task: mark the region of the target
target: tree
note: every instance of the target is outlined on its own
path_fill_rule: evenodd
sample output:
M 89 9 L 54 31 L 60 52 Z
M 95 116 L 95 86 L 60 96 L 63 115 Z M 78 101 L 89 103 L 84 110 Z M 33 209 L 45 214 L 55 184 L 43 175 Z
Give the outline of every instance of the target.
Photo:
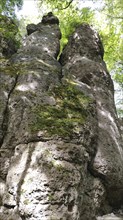
M 0 5 L 0 14 L 3 14 L 9 16 L 15 16 L 15 7 L 19 8 L 20 9 L 23 3 L 23 0 L 1 0 Z
M 110 33 L 108 42 L 106 43 L 105 44 L 105 58 L 107 62 L 111 73 L 114 80 L 114 84 L 116 82 L 115 90 L 116 90 L 115 94 L 116 98 L 116 103 L 118 115 L 121 117 L 123 117 L 123 4 L 122 0 L 115 0 L 113 1 L 109 0 L 105 0 L 105 6 L 103 10 L 104 15 L 105 14 L 107 22 L 107 26 L 109 29 L 109 33 Z
M 19 42 L 19 37 L 18 22 L 17 18 L 15 14 L 15 9 L 16 5 L 19 9 L 22 5 L 22 0 L 1 0 L 0 5 L 0 56 L 3 55 L 6 57 L 10 56 L 12 54 L 17 51 L 18 48 L 20 43 Z

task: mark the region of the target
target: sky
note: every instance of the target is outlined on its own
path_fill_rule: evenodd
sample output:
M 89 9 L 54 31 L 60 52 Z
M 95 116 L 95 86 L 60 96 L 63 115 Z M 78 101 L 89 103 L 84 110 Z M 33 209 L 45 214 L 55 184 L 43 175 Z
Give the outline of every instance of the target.
M 21 10 L 17 12 L 17 16 L 19 17 L 22 16 L 37 16 L 38 14 L 38 10 L 36 6 L 36 4 L 34 0 L 24 0 L 24 2 L 23 6 Z
M 46 11 L 47 11 L 46 6 L 42 6 L 40 12 L 40 14 L 38 10 L 39 10 L 36 3 L 39 0 L 23 0 L 23 6 L 21 10 L 19 11 L 16 10 L 16 12 L 18 19 L 25 18 L 25 24 L 31 23 L 35 23 L 36 24 L 42 20 L 42 15 L 44 15 Z M 74 0 L 76 3 L 76 1 L 79 2 L 79 8 L 87 7 L 91 7 L 92 9 L 99 8 L 100 8 L 102 4 L 100 4 L 101 2 L 101 0 L 99 0 L 94 4 L 92 0 Z M 97 15 L 95 16 L 99 16 L 97 11 Z
M 36 6 L 36 2 L 33 0 L 24 0 L 24 4 L 23 5 L 22 10 L 21 10 L 18 12 L 17 13 L 18 17 L 23 16 L 29 16 L 29 17 L 33 16 L 37 17 L 39 14 L 38 10 Z M 80 1 L 79 5 L 80 9 L 82 7 L 88 7 L 95 8 L 95 4 L 90 0 L 82 0 L 84 1 Z M 99 7 L 100 5 L 100 3 L 96 3 L 96 7 Z

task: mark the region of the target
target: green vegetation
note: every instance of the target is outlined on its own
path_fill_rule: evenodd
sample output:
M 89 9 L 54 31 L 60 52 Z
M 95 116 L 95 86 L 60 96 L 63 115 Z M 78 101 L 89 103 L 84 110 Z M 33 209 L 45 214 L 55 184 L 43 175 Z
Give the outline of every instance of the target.
M 84 22 L 88 23 L 92 25 L 100 32 L 103 42 L 105 49 L 105 60 L 108 66 L 109 70 L 110 70 L 114 69 L 116 64 L 119 60 L 123 60 L 123 36 L 123 4 L 122 0 L 101 0 L 89 1 L 91 6 L 91 2 L 95 2 L 95 7 L 93 9 L 90 7 L 81 7 L 79 6 L 79 2 L 83 2 L 85 1 L 74 0 L 76 1 L 66 0 L 61 1 L 59 0 L 44 0 L 46 1 L 39 0 L 38 3 L 40 9 L 43 5 L 47 5 L 47 11 L 51 10 L 59 18 L 60 22 L 60 27 L 62 31 L 62 42 L 60 42 L 64 45 L 66 43 L 69 36 L 73 31 L 80 23 Z M 97 5 L 99 6 L 97 8 L 96 5 Z
M 13 22 L 11 18 L 9 18 L 4 15 L 0 14 L 0 33 L 1 33 L 7 38 L 13 38 L 13 36 L 17 34 L 18 30 L 18 28 L 14 22 Z
M 48 199 L 50 202 L 54 201 L 54 197 L 51 193 L 49 194 L 48 195 Z
M 26 205 L 29 205 L 30 203 L 29 199 L 26 199 L 26 201 L 25 199 L 23 203 Z
M 53 94 L 55 98 L 57 103 L 56 106 L 44 105 L 37 105 L 33 110 L 34 114 L 36 118 L 35 122 L 31 125 L 31 129 L 33 132 L 36 131 L 44 130 L 49 135 L 53 135 L 57 134 L 59 136 L 66 137 L 64 136 L 70 137 L 75 133 L 77 133 L 79 129 L 83 124 L 86 120 L 87 117 L 89 113 L 87 109 L 88 109 L 88 106 L 92 101 L 89 97 L 85 96 L 78 88 L 77 90 L 76 86 L 69 83 L 70 84 L 59 86 L 60 87 L 55 87 L 53 91 L 52 92 L 52 96 Z
M 123 69 L 120 69 L 121 73 L 117 74 L 115 74 L 114 78 L 117 83 L 119 83 L 122 88 L 123 88 Z
M 83 8 L 80 11 L 77 5 L 77 3 L 79 1 L 62 0 L 64 1 L 57 0 L 53 1 L 54 0 L 47 0 L 43 1 L 41 0 L 39 1 L 38 2 L 38 7 L 41 9 L 43 5 L 45 5 L 47 9 L 47 10 L 46 14 L 49 11 L 53 11 L 54 14 L 59 18 L 60 24 L 60 28 L 62 33 L 61 46 L 61 52 L 63 48 L 66 44 L 67 44 L 69 36 L 70 36 L 77 26 L 83 22 L 86 22 L 91 24 L 93 23 L 94 13 L 91 9 L 87 7 Z M 71 4 L 68 3 L 72 2 L 71 3 Z
M 4 74 L 13 75 L 14 76 L 18 74 L 18 72 L 20 72 L 18 67 L 21 67 L 18 65 L 19 66 L 9 65 L 11 64 L 7 65 L 4 65 L 4 62 L 6 62 L 6 59 L 2 58 L 0 60 L 0 64 L 1 68 L 0 68 L 2 72 L 3 70 Z
M 19 48 L 20 44 L 20 36 L 18 26 L 18 20 L 16 16 L 15 11 L 16 8 L 21 9 L 22 3 L 23 5 L 23 0 L 1 0 L 0 3 L 0 42 L 2 43 L 3 39 L 4 41 L 2 46 L 6 51 L 11 47 L 13 47 L 15 50 Z M 4 45 L 5 43 L 5 47 Z
M 23 3 L 23 0 L 1 0 L 0 3 L 0 15 L 2 13 L 4 15 L 15 17 L 15 8 L 16 6 L 19 10 L 20 9 Z
M 4 15 L 0 14 L 0 38 L 2 49 L 5 52 L 3 53 L 8 53 L 8 51 L 12 49 L 16 51 L 19 47 L 20 46 L 19 35 L 18 30 L 19 32 L 17 24 L 16 25 L 15 20 L 11 19 L 11 18 Z

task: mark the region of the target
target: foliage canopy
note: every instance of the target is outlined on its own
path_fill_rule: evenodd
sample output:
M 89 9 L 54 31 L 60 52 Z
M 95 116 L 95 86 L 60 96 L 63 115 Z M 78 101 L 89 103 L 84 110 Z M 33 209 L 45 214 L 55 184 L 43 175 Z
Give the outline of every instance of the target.
M 1 0 L 0 3 L 0 14 L 3 13 L 4 15 L 11 16 L 15 16 L 15 7 L 18 7 L 20 9 L 23 3 L 23 0 Z

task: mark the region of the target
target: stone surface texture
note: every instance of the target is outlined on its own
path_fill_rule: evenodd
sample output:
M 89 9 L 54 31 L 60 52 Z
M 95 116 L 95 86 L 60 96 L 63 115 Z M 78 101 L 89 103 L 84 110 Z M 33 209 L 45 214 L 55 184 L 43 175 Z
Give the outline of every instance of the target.
M 0 72 L 0 183 L 0 220 L 91 220 L 112 219 L 122 219 L 123 191 L 123 150 L 120 126 L 117 116 L 114 101 L 114 90 L 112 81 L 105 64 L 103 60 L 103 47 L 100 38 L 93 28 L 86 24 L 82 24 L 72 35 L 63 51 L 59 61 L 57 59 L 60 49 L 60 40 L 61 36 L 58 19 L 51 12 L 44 16 L 41 23 L 36 25 L 32 24 L 27 26 L 28 35 L 22 47 L 8 60 L 1 61 Z

